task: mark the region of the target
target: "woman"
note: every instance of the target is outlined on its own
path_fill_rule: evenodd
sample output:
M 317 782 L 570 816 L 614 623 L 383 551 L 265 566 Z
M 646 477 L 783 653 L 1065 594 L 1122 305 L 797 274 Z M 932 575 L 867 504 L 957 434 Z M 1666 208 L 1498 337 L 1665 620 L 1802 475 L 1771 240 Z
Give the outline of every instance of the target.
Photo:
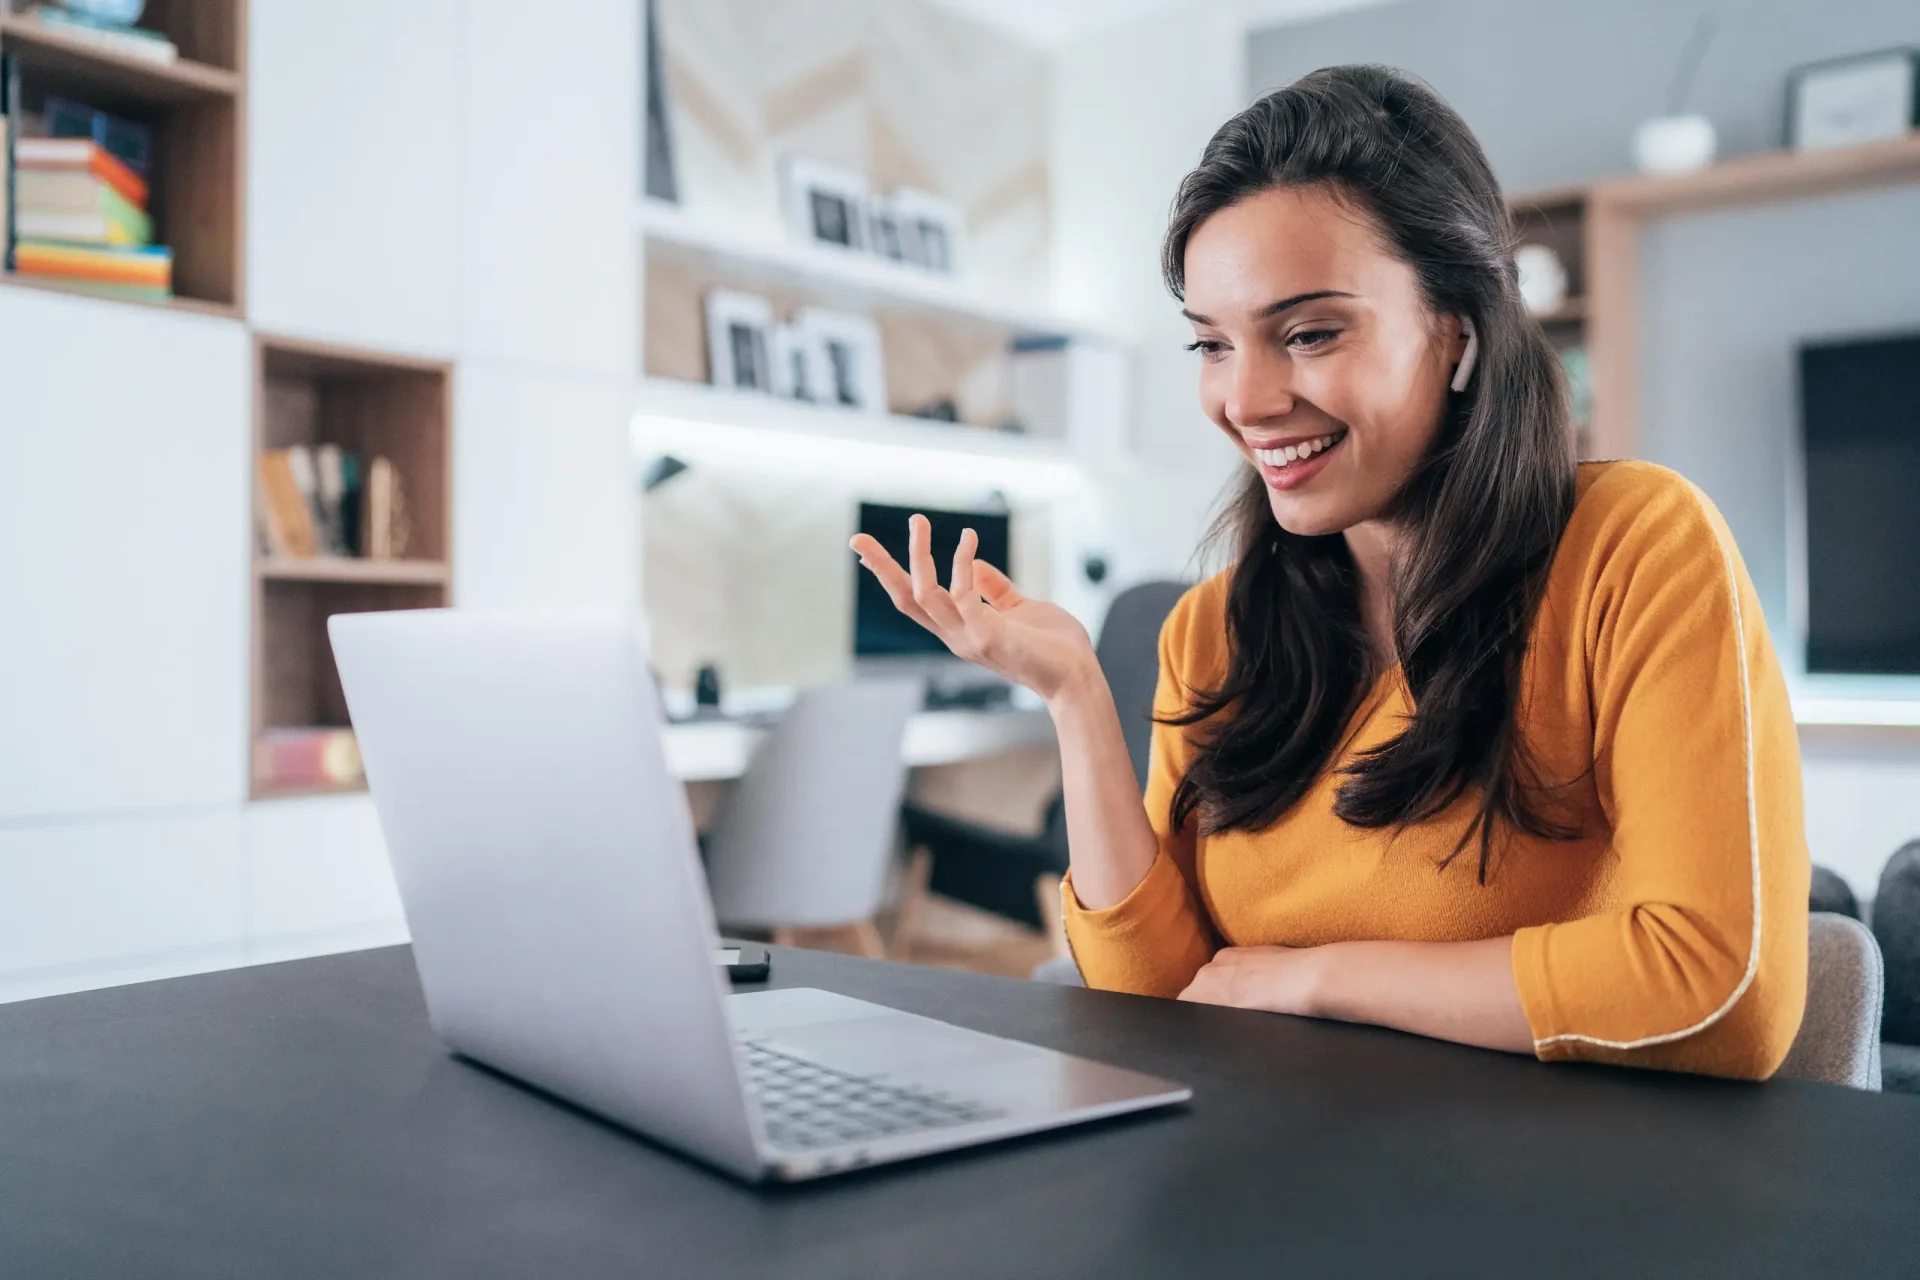
M 1797 1031 L 1805 998 L 1808 876 L 1794 723 L 1755 595 L 1723 521 L 1700 492 L 1675 474 L 1642 463 L 1575 464 L 1558 360 L 1517 296 L 1509 218 L 1486 159 L 1462 120 L 1422 85 L 1378 67 L 1321 70 L 1257 102 L 1218 131 L 1176 196 L 1162 266 L 1194 329 L 1203 408 L 1250 464 L 1225 524 L 1236 544 L 1233 567 L 1188 592 L 1163 628 L 1152 767 L 1143 814 L 1114 706 L 1083 629 L 1059 608 L 1025 598 L 965 540 L 942 590 L 917 517 L 905 570 L 870 538 L 853 545 L 899 606 L 964 656 L 1035 689 L 1058 726 L 1072 855 L 1064 894 L 1068 935 L 1085 978 L 1096 987 L 1375 1024 L 1493 1049 L 1754 1078 L 1776 1070 Z

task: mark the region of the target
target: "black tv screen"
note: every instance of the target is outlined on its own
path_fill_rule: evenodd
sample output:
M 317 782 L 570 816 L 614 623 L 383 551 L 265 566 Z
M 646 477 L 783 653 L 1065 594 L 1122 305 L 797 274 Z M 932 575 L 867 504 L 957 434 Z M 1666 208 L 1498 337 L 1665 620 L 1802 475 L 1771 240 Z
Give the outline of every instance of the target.
M 1920 334 L 1805 345 L 1800 352 L 1801 415 L 1804 453 L 1807 632 L 1806 670 L 1813 673 L 1920 674 Z
M 908 563 L 908 518 L 915 513 L 925 515 L 931 523 L 931 551 L 941 586 L 950 586 L 952 560 L 964 528 L 975 529 L 979 541 L 976 555 L 1011 575 L 1009 517 L 1005 514 L 951 511 L 861 503 L 858 530 L 875 538 L 905 568 Z M 897 609 L 875 576 L 855 562 L 855 655 L 865 657 L 938 654 L 947 652 L 940 640 Z

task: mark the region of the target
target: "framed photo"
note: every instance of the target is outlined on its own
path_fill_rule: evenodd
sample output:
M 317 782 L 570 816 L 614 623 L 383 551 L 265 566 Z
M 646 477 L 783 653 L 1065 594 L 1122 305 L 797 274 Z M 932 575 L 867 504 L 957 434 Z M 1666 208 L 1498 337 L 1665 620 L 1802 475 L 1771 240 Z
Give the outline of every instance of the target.
M 774 326 L 771 337 L 771 390 L 776 396 L 808 402 L 818 402 L 825 398 L 826 355 L 816 334 L 802 323 L 796 321 Z
M 794 319 L 818 350 L 821 366 L 815 398 L 818 403 L 864 412 L 885 413 L 887 408 L 881 340 L 877 325 L 867 316 L 815 308 L 801 308 Z
M 867 213 L 867 222 L 869 249 L 878 257 L 895 262 L 907 261 L 905 236 L 900 219 L 894 210 L 891 200 L 885 197 L 870 202 Z
M 902 188 L 890 193 L 885 203 L 897 225 L 905 261 L 933 272 L 948 275 L 959 275 L 963 256 L 964 217 L 958 205 L 931 193 Z
M 1920 49 L 1897 48 L 1810 64 L 1788 73 L 1787 144 L 1794 149 L 1811 150 L 1897 138 L 1920 125 Z
M 788 226 L 798 238 L 809 242 L 856 250 L 867 248 L 866 215 L 869 188 L 862 175 L 801 157 L 787 157 L 781 167 L 783 199 Z
M 714 385 L 742 390 L 771 391 L 774 382 L 769 343 L 775 320 L 769 301 L 756 295 L 716 290 L 708 293 L 705 298 L 710 382 Z

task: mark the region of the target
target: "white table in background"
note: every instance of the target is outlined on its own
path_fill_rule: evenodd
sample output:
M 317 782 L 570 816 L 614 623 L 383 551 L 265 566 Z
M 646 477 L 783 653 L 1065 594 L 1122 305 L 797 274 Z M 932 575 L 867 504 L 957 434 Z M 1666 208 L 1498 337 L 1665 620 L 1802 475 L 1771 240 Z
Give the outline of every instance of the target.
M 1054 735 L 1051 719 L 1044 710 L 955 710 L 918 712 L 909 723 L 902 744 L 902 757 L 910 767 L 955 764 L 1021 749 L 1053 745 Z M 669 770 L 683 782 L 716 782 L 736 779 L 743 774 L 755 747 L 770 730 L 737 721 L 715 720 L 671 724 L 663 732 Z

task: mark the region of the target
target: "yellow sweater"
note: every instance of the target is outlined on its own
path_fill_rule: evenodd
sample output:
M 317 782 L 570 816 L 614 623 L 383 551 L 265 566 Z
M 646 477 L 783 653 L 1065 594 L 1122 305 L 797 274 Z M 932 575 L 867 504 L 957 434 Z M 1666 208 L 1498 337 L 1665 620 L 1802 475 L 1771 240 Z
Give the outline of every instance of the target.
M 1570 781 L 1584 835 L 1578 842 L 1541 841 L 1503 829 L 1484 886 L 1472 847 L 1441 870 L 1478 803 L 1471 795 L 1436 819 L 1400 832 L 1354 829 L 1332 813 L 1338 765 L 1393 734 L 1410 707 L 1397 667 L 1379 680 L 1356 713 L 1348 748 L 1299 803 L 1267 830 L 1209 835 L 1169 828 L 1169 800 L 1192 755 L 1185 731 L 1156 726 L 1146 804 L 1160 847 L 1147 877 L 1117 906 L 1085 910 L 1065 885 L 1067 934 L 1088 984 L 1099 988 L 1174 997 L 1221 945 L 1306 947 L 1345 940 L 1474 940 L 1513 934 L 1513 975 L 1542 1060 L 1585 1059 L 1761 1079 L 1777 1069 L 1799 1027 L 1806 993 L 1808 873 L 1796 733 L 1783 680 L 1752 586 L 1724 522 L 1702 493 L 1675 473 L 1645 463 L 1583 464 L 1577 505 L 1557 551 L 1523 670 L 1523 729 L 1547 777 Z M 1217 684 L 1226 669 L 1224 573 L 1190 590 L 1162 630 L 1158 711 L 1179 711 L 1185 688 Z

